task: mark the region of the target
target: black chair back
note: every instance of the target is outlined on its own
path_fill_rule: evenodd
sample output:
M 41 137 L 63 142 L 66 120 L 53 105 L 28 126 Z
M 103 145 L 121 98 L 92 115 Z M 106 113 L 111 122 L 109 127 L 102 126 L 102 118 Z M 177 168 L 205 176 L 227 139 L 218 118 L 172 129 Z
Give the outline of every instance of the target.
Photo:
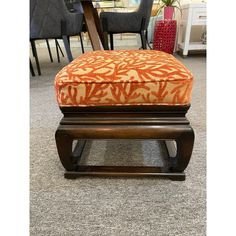
M 30 0 L 30 39 L 60 38 L 62 35 L 61 27 L 61 23 L 63 20 L 66 24 L 66 35 L 70 36 L 77 35 L 81 32 L 83 19 L 83 14 L 71 13 L 68 10 L 64 1 L 65 0 Z
M 145 19 L 145 22 L 144 29 L 147 30 L 151 15 L 151 14 L 153 3 L 154 0 L 141 0 L 138 10 L 138 12 L 142 14 L 142 15 Z

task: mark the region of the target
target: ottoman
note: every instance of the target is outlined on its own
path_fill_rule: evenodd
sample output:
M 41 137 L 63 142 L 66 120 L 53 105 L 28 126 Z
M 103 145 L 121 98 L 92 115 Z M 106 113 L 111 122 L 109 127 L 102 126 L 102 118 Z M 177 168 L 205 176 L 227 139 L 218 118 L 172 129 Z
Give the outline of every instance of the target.
M 66 171 L 64 175 L 67 178 L 74 178 L 83 175 L 136 176 L 154 176 L 165 177 L 175 180 L 185 180 L 185 170 L 190 160 L 194 142 L 194 131 L 185 115 L 190 107 L 193 76 L 187 68 L 173 56 L 165 52 L 150 50 L 120 50 L 116 51 L 94 51 L 83 54 L 61 70 L 55 77 L 55 86 L 57 101 L 63 116 L 56 131 L 55 136 L 59 158 Z M 80 160 L 86 141 L 92 139 L 154 139 L 163 142 L 167 151 L 164 166 L 103 166 L 81 165 Z

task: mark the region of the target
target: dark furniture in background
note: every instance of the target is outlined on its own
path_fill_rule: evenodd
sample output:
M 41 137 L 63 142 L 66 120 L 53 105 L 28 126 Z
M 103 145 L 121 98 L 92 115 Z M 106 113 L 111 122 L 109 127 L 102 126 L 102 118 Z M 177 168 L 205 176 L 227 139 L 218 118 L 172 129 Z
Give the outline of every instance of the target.
M 58 62 L 60 62 L 60 59 L 59 50 L 61 54 L 64 58 L 64 54 L 57 39 L 55 39 L 55 43 L 57 56 Z M 51 50 L 50 46 L 49 41 L 47 38 L 46 41 L 47 46 L 50 59 L 51 62 L 53 62 L 53 56 L 52 58 Z
M 77 11 L 78 12 L 84 13 L 82 12 L 84 12 L 83 9 L 81 2 L 81 0 L 64 0 L 69 11 L 72 12 L 72 13 Z M 87 32 L 87 28 L 85 22 L 85 20 L 83 20 L 82 28 L 82 32 L 86 33 Z
M 106 44 L 105 40 L 101 26 L 100 20 L 96 9 L 93 5 L 92 0 L 65 0 L 68 7 L 73 13 L 74 9 L 81 9 L 84 15 L 84 22 L 82 27 L 82 31 L 84 32 L 88 32 L 88 33 L 91 43 L 93 50 L 99 50 L 108 49 L 107 42 Z
M 110 46 L 112 50 L 114 49 L 113 36 L 113 34 L 122 33 L 139 33 L 141 37 L 142 47 L 143 49 L 147 49 L 146 44 L 147 30 L 151 14 L 151 12 L 153 4 L 153 0 L 141 0 L 138 10 L 134 12 L 127 13 L 101 12 L 100 17 L 101 21 L 103 30 L 105 34 L 106 40 L 108 43 L 108 33 L 110 36 Z
M 32 53 L 35 59 L 38 72 L 39 76 L 41 74 L 38 57 L 35 44 L 35 40 L 46 39 L 62 39 L 64 43 L 65 48 L 68 60 L 72 61 L 73 59 L 70 47 L 69 37 L 78 35 L 81 37 L 83 18 L 83 13 L 76 10 L 74 13 L 69 12 L 64 1 L 65 0 L 30 0 L 30 40 L 32 49 Z M 56 42 L 56 50 L 60 49 L 57 40 Z M 50 54 L 50 59 L 52 59 L 51 56 Z M 83 45 L 82 48 L 83 51 Z

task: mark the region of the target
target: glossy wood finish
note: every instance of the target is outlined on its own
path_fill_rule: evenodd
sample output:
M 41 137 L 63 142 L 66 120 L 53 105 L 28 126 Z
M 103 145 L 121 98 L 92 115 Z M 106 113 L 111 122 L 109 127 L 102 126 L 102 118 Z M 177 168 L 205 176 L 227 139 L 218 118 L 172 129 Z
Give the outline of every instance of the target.
M 74 179 L 81 176 L 106 176 L 121 177 L 125 176 L 126 177 L 144 177 L 142 176 L 151 177 L 156 177 L 167 178 L 175 180 L 181 181 L 185 180 L 185 174 L 183 173 L 173 173 L 163 172 L 162 168 L 158 167 L 148 167 L 138 166 L 134 167 L 116 166 L 79 166 L 77 170 L 75 171 L 66 171 L 64 175 L 64 177 L 70 179 Z
M 65 178 L 75 178 L 83 175 L 137 176 L 152 176 L 167 177 L 176 180 L 184 180 L 185 176 L 184 172 L 189 162 L 192 152 L 194 140 L 194 132 L 185 116 L 189 106 L 116 106 L 111 107 L 62 107 L 60 108 L 64 115 L 56 132 L 56 140 L 58 152 L 62 164 L 66 170 Z M 167 149 L 170 154 L 166 159 L 166 164 L 162 167 L 124 167 L 104 166 L 100 167 L 92 166 L 81 166 L 79 162 L 85 143 L 89 139 L 155 139 L 165 141 L 176 140 L 176 153 L 173 158 L 173 150 L 170 150 L 172 145 L 166 144 Z M 73 151 L 72 146 L 73 140 L 79 140 Z

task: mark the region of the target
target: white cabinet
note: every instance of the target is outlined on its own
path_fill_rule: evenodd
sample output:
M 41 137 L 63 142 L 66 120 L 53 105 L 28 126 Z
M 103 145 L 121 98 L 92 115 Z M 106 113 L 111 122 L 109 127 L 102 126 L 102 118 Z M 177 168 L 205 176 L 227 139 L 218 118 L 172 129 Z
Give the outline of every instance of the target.
M 188 51 L 191 50 L 206 50 L 206 45 L 201 42 L 190 42 L 190 38 L 191 30 L 192 26 L 199 25 L 206 25 L 207 16 L 206 9 L 206 3 L 190 3 L 192 4 L 187 4 L 182 6 L 182 16 L 179 27 L 178 42 L 178 49 L 182 49 L 183 51 L 183 55 L 186 56 L 188 55 Z

